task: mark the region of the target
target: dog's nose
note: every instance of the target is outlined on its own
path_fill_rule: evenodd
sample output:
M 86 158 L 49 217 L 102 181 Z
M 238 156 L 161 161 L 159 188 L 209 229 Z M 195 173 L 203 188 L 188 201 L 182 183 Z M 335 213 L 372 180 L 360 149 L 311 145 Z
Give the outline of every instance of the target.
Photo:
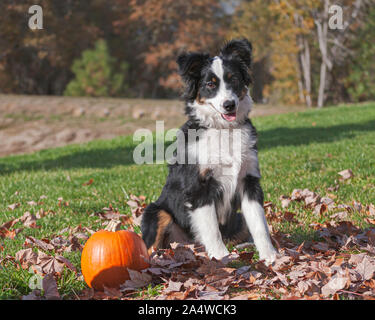
M 224 109 L 228 112 L 230 112 L 234 111 L 236 104 L 235 106 L 235 101 L 233 100 L 226 100 L 223 105 Z

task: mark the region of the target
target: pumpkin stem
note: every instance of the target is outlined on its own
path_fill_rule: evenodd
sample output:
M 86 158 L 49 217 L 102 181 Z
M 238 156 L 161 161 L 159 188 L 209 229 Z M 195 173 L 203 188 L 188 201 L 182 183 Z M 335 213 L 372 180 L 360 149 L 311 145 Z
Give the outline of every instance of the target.
M 120 230 L 121 222 L 122 221 L 116 220 L 110 220 L 108 224 L 105 228 L 106 231 L 110 231 L 115 232 Z

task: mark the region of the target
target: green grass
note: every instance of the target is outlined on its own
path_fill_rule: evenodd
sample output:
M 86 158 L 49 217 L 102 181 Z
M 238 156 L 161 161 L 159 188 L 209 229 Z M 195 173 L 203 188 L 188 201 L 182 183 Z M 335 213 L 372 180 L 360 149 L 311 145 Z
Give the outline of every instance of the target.
M 129 213 L 131 209 L 125 204 L 130 194 L 145 195 L 148 202 L 156 200 L 163 186 L 167 172 L 166 165 L 134 165 L 132 155 L 133 145 L 131 137 L 121 137 L 108 141 L 94 141 L 86 144 L 69 146 L 37 152 L 32 154 L 0 158 L 0 225 L 14 217 L 22 216 L 25 211 L 35 213 L 41 208 L 55 211 L 56 215 L 48 215 L 36 222 L 41 227 L 37 229 L 26 228 L 13 239 L 0 239 L 0 256 L 13 255 L 21 248 L 27 234 L 39 239 L 45 237 L 50 238 L 65 227 L 81 225 L 95 229 L 100 227 L 98 219 L 90 214 L 112 204 L 122 213 Z M 340 189 L 335 193 L 337 202 L 350 204 L 354 200 L 367 204 L 375 201 L 375 103 L 352 107 L 344 106 L 257 118 L 253 120 L 259 134 L 259 153 L 262 175 L 262 184 L 265 194 L 265 200 L 280 206 L 279 195 L 290 194 L 294 188 L 308 188 L 323 196 L 327 194 L 327 188 L 334 185 L 339 171 L 350 168 L 354 173 L 354 178 L 346 182 L 340 182 Z M 18 298 L 30 292 L 28 282 L 31 275 L 27 270 L 18 269 L 10 263 L 0 266 L 0 298 Z M 277 227 L 282 231 L 291 233 L 294 240 L 299 242 L 314 237 L 313 230 L 307 226 L 313 221 L 323 222 L 327 217 L 317 217 L 297 204 L 293 204 L 289 210 L 296 213 L 300 224 L 282 223 Z M 66 270 L 58 283 L 60 294 L 65 298 L 72 298 L 86 286 L 83 281 L 78 280 L 73 272 Z M 80 271 L 80 253 L 74 252 L 64 254 Z M 41 205 L 33 206 L 27 205 L 28 200 L 39 201 L 41 195 L 47 196 Z M 353 215 L 351 220 L 362 227 L 366 226 L 361 216 Z M 68 207 L 58 207 L 58 197 L 70 202 Z M 8 209 L 8 205 L 18 203 L 22 204 L 13 211 Z M 90 178 L 94 181 L 90 186 L 83 186 Z

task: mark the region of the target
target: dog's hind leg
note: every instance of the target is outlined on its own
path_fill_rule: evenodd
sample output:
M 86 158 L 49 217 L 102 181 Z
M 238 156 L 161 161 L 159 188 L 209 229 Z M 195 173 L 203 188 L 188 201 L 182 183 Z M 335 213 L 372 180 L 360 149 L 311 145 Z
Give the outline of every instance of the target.
M 143 213 L 141 225 L 142 237 L 146 245 L 149 250 L 153 247 L 157 249 L 164 248 L 168 248 L 169 244 L 173 242 L 181 242 L 179 243 L 189 242 L 189 239 L 185 232 L 174 222 L 172 216 L 167 211 L 162 209 L 154 203 L 151 203 L 146 209 L 144 213 Z

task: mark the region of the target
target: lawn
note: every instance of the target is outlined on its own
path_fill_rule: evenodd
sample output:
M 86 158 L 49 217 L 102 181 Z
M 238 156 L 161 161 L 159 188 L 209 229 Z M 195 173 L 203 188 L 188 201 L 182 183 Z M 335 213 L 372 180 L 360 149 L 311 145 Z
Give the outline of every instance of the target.
M 167 172 L 166 165 L 134 165 L 132 154 L 133 146 L 132 137 L 119 137 L 112 140 L 93 141 L 85 144 L 45 150 L 31 154 L 0 158 L 0 225 L 14 218 L 20 217 L 27 211 L 34 215 L 41 210 L 53 212 L 36 221 L 37 228 L 23 227 L 21 221 L 11 228 L 23 228 L 14 238 L 0 237 L 0 260 L 4 259 L 0 269 L 0 299 L 17 299 L 30 293 L 29 283 L 32 273 L 4 260 L 6 256 L 14 256 L 16 252 L 22 249 L 27 235 L 39 239 L 51 239 L 60 232 L 79 225 L 95 230 L 101 229 L 103 221 L 93 214 L 111 205 L 123 214 L 130 214 L 130 208 L 127 204 L 130 194 L 146 196 L 146 203 L 156 200 L 163 186 Z M 309 189 L 321 195 L 333 197 L 335 202 L 350 205 L 355 201 L 365 205 L 375 202 L 375 103 L 355 106 L 328 107 L 324 109 L 254 118 L 253 122 L 257 128 L 259 137 L 259 154 L 265 200 L 273 203 L 276 208 L 281 208 L 280 196 L 291 194 L 294 189 Z M 323 223 L 330 218 L 328 214 L 317 215 L 294 201 L 288 209 L 293 212 L 298 223 L 288 221 L 272 222 L 279 231 L 290 234 L 290 239 L 297 244 L 315 239 L 315 231 L 309 225 L 314 222 Z M 79 275 L 80 267 L 80 251 L 61 253 L 77 268 L 78 274 L 66 268 L 57 281 L 59 292 L 62 298 L 73 299 L 87 286 Z M 350 220 L 361 229 L 370 225 L 360 213 L 350 215 Z M 350 168 L 355 176 L 347 181 L 339 181 L 338 172 Z

